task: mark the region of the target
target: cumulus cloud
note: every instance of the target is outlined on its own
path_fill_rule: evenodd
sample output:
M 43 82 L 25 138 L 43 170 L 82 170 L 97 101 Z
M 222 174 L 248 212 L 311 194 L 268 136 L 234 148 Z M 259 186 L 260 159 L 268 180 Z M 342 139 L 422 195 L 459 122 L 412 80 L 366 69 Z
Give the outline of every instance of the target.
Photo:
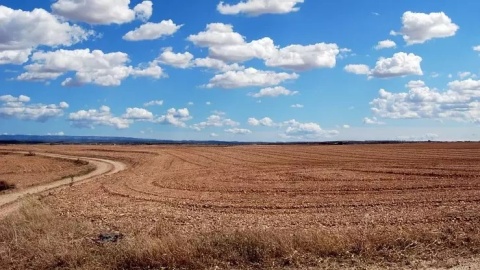
M 363 123 L 369 125 L 382 125 L 386 123 L 379 121 L 376 117 L 368 118 L 370 117 L 366 117 L 363 119 Z
M 366 65 L 362 64 L 350 64 L 346 66 L 345 65 L 344 70 L 347 72 L 359 75 L 369 75 L 370 73 L 370 67 Z
M 264 14 L 282 14 L 299 11 L 298 4 L 304 3 L 304 0 L 246 0 L 233 5 L 228 4 L 224 4 L 224 2 L 220 2 L 217 6 L 217 10 L 222 14 L 226 15 L 245 14 L 253 16 L 256 16 Z
M 261 89 L 258 93 L 249 93 L 248 95 L 256 98 L 269 97 L 288 96 L 290 96 L 298 94 L 298 91 L 294 91 L 284 88 L 286 87 L 281 86 L 278 86 L 274 87 L 270 87 Z
M 267 117 L 265 117 L 261 119 L 251 118 L 249 118 L 247 122 L 248 122 L 249 125 L 254 126 L 262 126 L 271 127 L 279 125 L 275 123 L 274 122 L 271 118 Z
M 480 52 L 480 45 L 479 45 L 472 47 L 473 50 L 477 52 Z
M 294 104 L 289 107 L 293 108 L 304 108 L 304 105 L 302 104 Z
M 175 53 L 173 52 L 171 47 L 165 49 L 159 57 L 158 60 L 161 63 L 180 68 L 184 69 L 189 67 L 193 64 L 191 62 L 194 57 L 191 53 L 187 52 L 183 53 Z
M 298 71 L 302 71 L 317 68 L 333 68 L 336 64 L 336 58 L 340 51 L 337 45 L 335 44 L 318 43 L 318 44 L 304 46 L 302 45 L 291 45 L 277 50 L 273 55 L 266 59 L 265 64 L 272 67 L 279 67 Z
M 311 122 L 304 123 L 296 121 L 297 120 L 293 119 L 283 123 L 283 126 L 286 126 L 286 130 L 284 134 L 282 134 L 284 138 L 298 139 L 302 140 L 307 139 L 311 139 L 328 138 L 339 134 L 338 130 L 325 130 L 321 128 L 319 124 Z
M 163 100 L 151 100 L 151 101 L 144 103 L 145 108 L 146 107 L 153 106 L 162 106 L 164 102 Z
M 158 79 L 163 76 L 163 71 L 154 60 L 145 68 L 139 67 L 135 68 L 125 64 L 129 62 L 128 54 L 122 52 L 104 53 L 99 50 L 90 51 L 89 49 L 79 50 L 62 50 L 34 53 L 31 58 L 34 63 L 25 66 L 26 72 L 17 77 L 18 80 L 35 81 L 45 81 L 55 79 L 68 72 L 75 72 L 75 77 L 65 79 L 62 83 L 63 86 L 76 86 L 90 83 L 105 86 L 119 86 L 123 80 L 130 76 L 144 76 Z
M 378 50 L 390 48 L 394 48 L 396 47 L 396 43 L 394 41 L 387 39 L 388 40 L 379 41 L 377 45 L 375 47 L 376 50 Z
M 258 70 L 254 68 L 246 68 L 248 69 L 237 71 L 230 71 L 220 74 L 215 75 L 206 86 L 208 88 L 212 88 L 216 87 L 229 89 L 233 88 L 237 88 L 253 86 L 272 86 L 277 85 L 287 80 L 293 80 L 299 78 L 298 74 L 294 73 L 283 73 L 285 72 L 278 73 L 271 71 L 266 71 Z
M 47 105 L 43 104 L 30 104 L 30 97 L 23 95 L 17 97 L 10 95 L 2 95 L 0 98 L 0 118 L 16 118 L 22 120 L 29 120 L 33 121 L 44 122 L 52 118 L 58 117 L 63 115 L 65 109 L 69 107 L 68 103 L 64 102 L 60 102 L 59 104 L 51 104 Z
M 154 116 L 153 115 L 150 111 L 147 110 L 142 108 L 127 108 L 126 113 L 122 116 L 124 119 L 137 120 L 152 120 Z
M 26 49 L 22 50 L 0 50 L 0 65 L 5 64 L 14 64 L 19 65 L 24 63 L 27 62 L 32 50 L 30 49 Z
M 166 114 L 161 116 L 157 118 L 154 122 L 162 124 L 172 125 L 178 127 L 186 127 L 186 122 L 192 119 L 190 115 L 189 111 L 187 108 L 179 109 L 172 108 L 168 110 Z
M 152 13 L 152 1 L 145 1 L 139 4 L 132 9 L 129 6 L 131 0 L 84 0 L 80 1 L 76 0 L 57 0 L 51 7 L 54 13 L 73 21 L 79 21 L 91 24 L 101 24 L 105 25 L 112 24 L 121 24 L 130 22 L 137 18 L 141 20 L 148 20 Z
M 197 58 L 193 60 L 193 65 L 197 67 L 201 67 L 209 69 L 211 69 L 222 72 L 241 70 L 245 69 L 245 67 L 240 65 L 237 63 L 228 64 L 221 60 L 208 57 L 204 58 Z
M 143 1 L 143 2 L 139 4 L 134 7 L 134 11 L 136 15 L 136 18 L 143 21 L 148 21 L 148 19 L 152 16 L 153 10 L 153 3 L 150 1 Z
M 452 21 L 444 12 L 439 12 L 437 13 L 433 12 L 428 14 L 424 13 L 417 13 L 408 11 L 403 14 L 402 19 L 403 26 L 400 32 L 391 31 L 394 35 L 398 34 L 403 36 L 403 38 L 408 45 L 416 44 L 420 44 L 435 38 L 444 38 L 454 36 L 459 27 L 455 24 Z
M 134 30 L 128 32 L 123 36 L 123 40 L 132 41 L 153 40 L 161 38 L 165 36 L 171 36 L 180 29 L 184 25 L 177 25 L 171 20 L 164 20 L 159 23 L 153 23 L 149 22 L 142 25 Z
M 375 68 L 371 72 L 372 77 L 384 78 L 401 76 L 412 75 L 423 75 L 423 72 L 421 68 L 421 64 L 422 58 L 412 53 L 399 52 L 394 54 L 392 58 L 380 58 L 377 62 Z
M 239 126 L 239 123 L 231 119 L 225 118 L 224 114 L 222 113 L 216 112 L 216 113 L 209 116 L 206 121 L 195 124 L 190 127 L 196 130 L 200 131 L 208 127 L 219 127 L 230 126 L 232 127 Z
M 458 121 L 480 123 L 480 81 L 470 79 L 460 81 L 458 80 L 449 83 L 446 91 L 429 88 L 423 81 L 414 81 L 407 84 L 408 92 L 393 93 L 382 89 L 379 92 L 379 97 L 370 102 L 372 112 L 378 116 L 385 118 L 400 119 L 413 119 L 417 118 L 432 119 L 446 119 Z
M 79 128 L 90 128 L 92 129 L 96 126 L 109 126 L 114 127 L 118 129 L 124 129 L 128 128 L 133 121 L 131 119 L 127 119 L 120 117 L 115 117 L 108 106 L 101 106 L 98 110 L 94 109 L 86 110 L 82 110 L 72 113 L 70 113 L 68 119 L 72 126 Z
M 73 25 L 67 22 L 63 22 L 48 12 L 42 9 L 35 9 L 31 11 L 15 10 L 5 6 L 0 6 L 0 41 L 0 64 L 22 64 L 26 62 L 32 50 L 39 46 L 48 46 L 52 47 L 63 46 L 70 46 L 85 40 L 95 32 L 87 31 L 76 25 Z
M 248 124 L 252 126 L 256 126 L 271 127 L 279 128 L 284 130 L 284 132 L 280 134 L 281 137 L 289 139 L 307 140 L 325 138 L 334 136 L 340 133 L 336 130 L 326 130 L 322 129 L 318 123 L 310 122 L 303 123 L 293 119 L 287 121 L 281 122 L 274 122 L 270 117 L 265 117 L 261 119 L 251 118 L 248 119 Z
M 235 45 L 242 44 L 245 42 L 243 37 L 240 34 L 233 31 L 233 26 L 228 24 L 218 23 L 211 23 L 206 26 L 206 30 L 197 34 L 190 35 L 187 39 L 192 42 L 196 45 L 202 47 L 208 47 L 230 45 Z
M 236 128 L 232 128 L 230 129 L 226 129 L 225 132 L 234 134 L 239 135 L 245 135 L 253 133 L 251 132 L 252 131 L 248 129 Z
M 310 45 L 292 45 L 281 48 L 275 45 L 273 40 L 267 37 L 247 42 L 243 36 L 233 30 L 233 26 L 228 24 L 218 23 L 212 23 L 207 25 L 206 30 L 197 34 L 189 35 L 188 40 L 200 47 L 207 47 L 209 51 L 209 57 L 220 60 L 224 62 L 242 62 L 254 59 L 260 59 L 264 61 L 266 66 L 277 67 L 298 71 L 302 71 L 317 68 L 331 68 L 335 66 L 336 62 L 336 58 L 343 49 L 338 48 L 336 44 L 319 43 Z

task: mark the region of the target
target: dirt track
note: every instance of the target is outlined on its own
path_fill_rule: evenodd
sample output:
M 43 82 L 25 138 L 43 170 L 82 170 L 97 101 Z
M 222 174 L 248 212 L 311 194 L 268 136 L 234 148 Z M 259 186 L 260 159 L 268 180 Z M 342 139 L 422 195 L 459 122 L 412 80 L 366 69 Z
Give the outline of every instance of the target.
M 85 157 L 81 157 L 64 155 L 47 153 L 35 153 L 36 155 L 73 160 L 80 159 L 87 161 L 95 166 L 95 170 L 87 174 L 70 178 L 67 178 L 52 182 L 35 186 L 14 192 L 0 195 L 0 217 L 6 216 L 12 211 L 16 209 L 17 205 L 15 204 L 18 200 L 27 195 L 37 194 L 67 185 L 75 185 L 85 181 L 94 179 L 96 177 L 103 175 L 110 175 L 125 169 L 126 165 L 120 162 L 104 159 Z M 24 154 L 28 152 L 19 152 L 18 153 Z

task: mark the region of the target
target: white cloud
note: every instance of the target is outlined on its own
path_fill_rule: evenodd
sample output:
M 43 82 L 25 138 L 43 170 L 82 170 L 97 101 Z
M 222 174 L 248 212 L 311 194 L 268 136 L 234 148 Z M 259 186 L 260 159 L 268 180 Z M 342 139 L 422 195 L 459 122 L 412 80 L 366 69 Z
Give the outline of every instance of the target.
M 396 47 L 396 43 L 394 41 L 387 39 L 388 40 L 379 41 L 377 45 L 375 47 L 376 50 L 379 50 L 389 48 L 394 48 Z
M 346 66 L 345 65 L 344 70 L 347 72 L 359 75 L 368 75 L 370 74 L 370 70 L 369 66 L 361 64 L 350 64 Z
M 54 133 L 47 133 L 48 136 L 63 136 L 66 134 L 62 131 Z
M 144 21 L 148 21 L 148 19 L 152 16 L 153 10 L 153 3 L 150 1 L 143 1 L 143 2 L 139 4 L 134 7 L 134 11 L 136 15 L 136 18 L 141 20 Z
M 376 117 L 368 118 L 370 117 L 366 117 L 363 119 L 363 123 L 369 125 L 382 125 L 386 123 L 379 121 Z
M 124 119 L 139 120 L 152 120 L 154 116 L 153 115 L 151 112 L 145 109 L 141 108 L 127 108 L 126 113 L 122 116 Z
M 132 41 L 153 40 L 161 38 L 165 36 L 171 36 L 180 29 L 184 25 L 177 25 L 171 20 L 165 20 L 158 23 L 153 23 L 149 22 L 142 25 L 134 30 L 128 32 L 123 36 L 123 40 Z
M 225 132 L 234 134 L 239 135 L 245 135 L 253 133 L 251 132 L 252 131 L 248 129 L 236 128 L 232 128 L 230 129 L 226 129 Z
M 24 63 L 27 62 L 32 50 L 30 49 L 25 49 L 21 50 L 0 50 L 0 65 L 5 64 L 14 64 L 19 65 Z
M 8 7 L 0 5 L 0 64 L 22 64 L 26 62 L 32 50 L 39 46 L 47 46 L 51 47 L 64 46 L 70 46 L 85 40 L 95 32 L 87 31 L 76 25 L 69 24 L 68 22 L 63 22 L 43 9 L 35 9 L 32 11 L 14 10 Z
M 235 45 L 244 44 L 244 38 L 240 34 L 233 31 L 233 26 L 228 24 L 218 23 L 211 23 L 206 26 L 206 31 L 201 32 L 197 34 L 190 35 L 187 39 L 192 42 L 196 45 L 202 47 L 224 46 L 229 45 Z
M 259 126 L 279 128 L 284 129 L 284 132 L 280 134 L 281 137 L 289 139 L 307 140 L 323 138 L 331 137 L 337 135 L 339 132 L 336 130 L 325 130 L 321 128 L 319 124 L 312 122 L 303 123 L 298 121 L 294 119 L 282 122 L 275 123 L 270 117 L 266 117 L 262 119 L 250 118 L 248 120 L 248 124 L 252 126 Z
M 294 104 L 289 107 L 293 108 L 304 108 L 304 105 L 300 104 Z
M 426 133 L 428 134 L 420 135 L 416 135 L 402 136 L 398 136 L 397 138 L 398 140 L 409 141 L 428 141 L 435 140 L 439 138 L 439 135 L 434 133 Z
M 222 72 L 241 70 L 245 69 L 245 67 L 240 65 L 237 63 L 228 64 L 221 60 L 208 57 L 204 58 L 195 58 L 193 62 L 194 66 L 198 67 L 202 67 L 210 69 L 213 69 Z
M 206 86 L 207 88 L 211 88 L 215 87 L 231 89 L 229 88 L 237 88 L 253 86 L 272 86 L 277 85 L 287 80 L 293 80 L 299 77 L 296 73 L 290 73 L 292 74 L 282 72 L 278 73 L 271 71 L 265 71 L 259 70 L 253 68 L 249 68 L 239 71 L 230 71 L 220 74 L 215 75 Z
M 469 77 L 474 78 L 476 77 L 476 75 L 471 73 L 471 72 L 466 71 L 464 72 L 458 72 L 458 77 L 459 75 L 460 79 L 464 79 Z
M 423 58 L 412 53 L 399 52 L 394 54 L 392 58 L 380 58 L 377 62 L 375 68 L 371 72 L 372 77 L 384 78 L 401 76 L 412 75 L 423 75 L 422 69 L 420 64 Z
M 472 49 L 475 51 L 480 52 L 480 45 L 476 45 L 478 46 L 474 46 Z
M 99 50 L 90 51 L 89 49 L 79 50 L 65 50 L 61 50 L 46 52 L 37 52 L 32 55 L 32 64 L 25 66 L 26 72 L 17 77 L 18 80 L 35 81 L 43 81 L 55 79 L 68 72 L 74 72 L 76 77 L 64 79 L 62 86 L 76 86 L 91 83 L 103 86 L 117 86 L 121 84 L 121 81 L 130 76 L 145 76 L 158 79 L 163 76 L 163 70 L 159 67 L 155 61 L 151 62 L 148 67 L 144 68 L 134 67 L 125 65 L 129 62 L 128 55 L 122 52 L 104 53 Z
M 293 119 L 283 123 L 283 126 L 287 127 L 287 128 L 284 134 L 282 134 L 284 138 L 298 139 L 302 140 L 311 139 L 328 138 L 337 135 L 339 132 L 336 130 L 323 130 L 319 124 L 311 122 L 303 123 L 297 121 Z
M 211 133 L 210 136 L 211 137 L 218 137 L 219 135 L 215 133 Z
M 186 127 L 186 123 L 185 122 L 193 118 L 191 117 L 188 109 L 187 108 L 179 109 L 172 108 L 168 110 L 166 114 L 161 116 L 154 121 L 157 123 L 172 125 L 178 127 Z
M 248 95 L 256 98 L 269 97 L 288 96 L 290 96 L 298 94 L 298 91 L 295 91 L 289 90 L 282 86 L 277 86 L 275 87 L 270 87 L 261 89 L 258 93 L 249 93 Z
M 252 126 L 263 126 L 270 127 L 277 126 L 277 125 L 272 119 L 268 117 L 265 117 L 261 119 L 251 118 L 248 119 L 248 124 Z
M 58 104 L 51 104 L 47 105 L 43 104 L 28 104 L 30 101 L 30 97 L 23 95 L 16 97 L 9 95 L 0 96 L 0 118 L 18 118 L 16 119 L 44 122 L 52 118 L 58 117 L 63 115 L 65 109 L 66 109 L 70 106 L 65 102 L 61 102 L 57 105 Z
M 408 11 L 403 14 L 402 20 L 403 26 L 399 33 L 392 32 L 392 34 L 401 34 L 408 45 L 416 44 L 420 44 L 435 38 L 444 38 L 454 36 L 456 32 L 459 28 L 458 25 L 454 24 L 450 18 L 443 12 L 424 14 L 426 13 L 417 13 Z
M 139 4 L 132 9 L 129 8 L 130 0 L 61 0 L 56 1 L 51 7 L 54 13 L 73 21 L 79 21 L 91 24 L 121 24 L 133 21 L 136 17 L 142 20 L 146 20 L 151 16 L 152 10 L 152 1 L 145 1 Z
M 224 4 L 224 2 L 220 2 L 217 6 L 217 10 L 222 14 L 229 15 L 233 15 L 242 13 L 245 14 L 255 16 L 263 14 L 282 14 L 299 11 L 299 7 L 296 5 L 303 3 L 305 0 L 246 0 L 233 5 L 228 4 Z
M 214 114 L 209 116 L 206 121 L 195 124 L 190 127 L 198 131 L 202 130 L 208 127 L 220 127 L 229 126 L 234 127 L 239 125 L 239 123 L 231 119 L 225 118 L 223 113 L 218 113 L 218 112 Z
M 340 51 L 337 45 L 335 44 L 318 43 L 318 44 L 304 46 L 302 45 L 291 45 L 280 49 L 266 59 L 265 64 L 272 67 L 279 67 L 298 71 L 302 71 L 317 68 L 333 68 L 336 64 L 336 58 Z
M 133 121 L 132 120 L 119 117 L 115 117 L 111 112 L 109 106 L 101 106 L 98 110 L 94 109 L 86 110 L 82 110 L 72 113 L 70 113 L 68 119 L 73 126 L 79 128 L 90 128 L 92 129 L 96 126 L 110 126 L 114 127 L 118 129 L 124 129 L 128 128 Z
M 480 81 L 470 79 L 460 81 L 457 80 L 449 83 L 446 91 L 440 91 L 436 89 L 429 88 L 423 81 L 415 81 L 406 85 L 408 92 L 392 93 L 382 89 L 379 92 L 379 97 L 370 102 L 371 108 L 376 115 L 384 118 L 401 119 L 423 118 L 428 119 L 446 119 L 458 121 L 480 123 Z
M 153 106 L 162 106 L 164 102 L 163 100 L 151 100 L 151 101 L 144 103 L 145 108 L 146 107 Z
M 191 53 L 187 52 L 183 53 L 174 53 L 170 47 L 165 49 L 159 57 L 158 60 L 161 63 L 180 68 L 184 69 L 189 67 L 193 64 L 191 62 L 194 57 Z
M 261 39 L 252 41 L 248 43 L 245 42 L 241 44 L 232 44 L 234 45 L 222 44 L 217 46 L 213 46 L 209 47 L 209 52 L 211 57 L 225 61 L 232 62 L 243 62 L 255 58 L 264 60 L 268 59 L 277 53 L 277 49 L 272 39 L 266 37 Z
M 336 64 L 336 58 L 341 51 L 349 53 L 350 49 L 339 49 L 336 44 L 319 43 L 311 45 L 292 45 L 281 48 L 275 45 L 273 40 L 268 37 L 246 42 L 244 37 L 238 33 L 233 31 L 233 26 L 228 24 L 218 23 L 212 23 L 207 25 L 206 30 L 197 34 L 188 36 L 188 40 L 200 47 L 207 47 L 209 51 L 209 58 L 217 59 L 226 62 L 242 62 L 254 59 L 260 59 L 264 61 L 266 66 L 277 67 L 298 71 L 302 71 L 317 68 L 333 68 Z

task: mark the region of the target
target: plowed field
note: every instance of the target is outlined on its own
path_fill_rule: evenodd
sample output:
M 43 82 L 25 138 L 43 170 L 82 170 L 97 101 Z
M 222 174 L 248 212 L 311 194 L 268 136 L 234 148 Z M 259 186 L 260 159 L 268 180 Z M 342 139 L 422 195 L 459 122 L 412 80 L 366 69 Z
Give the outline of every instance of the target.
M 21 189 L 54 181 L 70 176 L 74 176 L 84 174 L 93 169 L 89 164 L 72 160 L 67 160 L 36 155 L 31 154 L 31 156 L 21 153 L 0 152 L 0 179 L 16 186 L 17 189 Z
M 335 232 L 365 232 L 369 230 L 410 231 L 434 232 L 444 230 L 462 231 L 467 242 L 476 237 L 480 239 L 476 225 L 480 223 L 480 143 L 415 143 L 383 145 L 287 145 L 275 146 L 259 145 L 222 147 L 214 146 L 39 146 L 38 150 L 74 155 L 102 157 L 120 160 L 128 165 L 127 169 L 114 175 L 69 189 L 59 191 L 42 200 L 60 214 L 90 222 L 100 229 L 118 230 L 128 234 L 141 231 L 169 230 L 186 234 L 202 231 L 260 229 L 291 232 L 310 231 Z M 480 250 L 480 246 L 466 243 L 467 249 L 474 253 Z M 461 246 L 445 246 L 445 250 L 461 250 Z M 429 251 L 419 250 L 425 253 L 426 259 L 431 258 Z
M 127 170 L 104 180 L 61 192 L 51 199 L 54 205 L 67 206 L 76 201 L 76 208 L 67 210 L 102 216 L 103 221 L 113 225 L 132 218 L 141 223 L 150 224 L 167 212 L 175 225 L 184 225 L 188 228 L 225 226 L 240 227 L 261 226 L 287 228 L 307 228 L 347 226 L 369 223 L 379 225 L 425 224 L 480 221 L 480 143 L 434 143 L 429 144 L 373 145 L 317 146 L 242 146 L 220 147 L 172 146 L 79 146 L 44 148 L 50 151 L 123 160 L 130 166 Z M 101 206 L 92 209 L 92 203 Z

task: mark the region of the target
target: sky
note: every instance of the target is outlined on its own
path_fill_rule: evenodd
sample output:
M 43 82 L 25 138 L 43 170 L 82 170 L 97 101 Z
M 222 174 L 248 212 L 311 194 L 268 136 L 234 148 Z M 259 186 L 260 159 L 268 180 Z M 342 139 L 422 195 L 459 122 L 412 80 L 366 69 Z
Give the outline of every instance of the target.
M 340 0 L 334 1 L 312 0 L 151 0 L 65 0 L 33 1 L 1 0 L 0 8 L 0 134 L 111 136 L 182 140 L 266 141 L 395 140 L 480 140 L 480 34 L 479 1 L 469 0 L 446 1 L 430 0 Z

